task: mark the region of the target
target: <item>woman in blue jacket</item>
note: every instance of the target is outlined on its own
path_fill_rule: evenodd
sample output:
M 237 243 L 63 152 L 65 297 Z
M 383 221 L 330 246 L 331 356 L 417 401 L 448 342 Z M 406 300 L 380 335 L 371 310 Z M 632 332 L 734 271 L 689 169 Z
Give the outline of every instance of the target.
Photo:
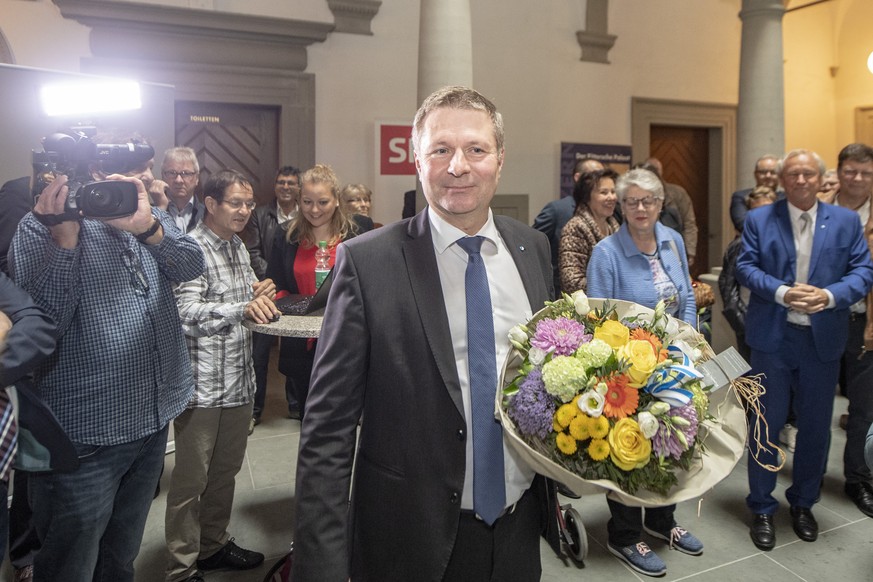
M 616 184 L 616 192 L 624 217 L 624 223 L 616 233 L 604 239 L 595 246 L 587 270 L 588 296 L 630 301 L 653 309 L 659 301 L 664 300 L 667 313 L 697 327 L 696 309 L 684 245 L 681 234 L 657 222 L 664 198 L 663 185 L 656 175 L 646 169 L 635 169 L 620 177 Z M 641 538 L 643 529 L 652 536 L 670 542 L 670 547 L 691 555 L 701 555 L 704 546 L 694 535 L 677 525 L 674 518 L 675 505 L 646 509 L 644 522 L 641 508 L 628 506 L 608 498 L 611 516 L 608 526 L 608 549 L 639 573 L 658 577 L 666 573 L 666 565 Z

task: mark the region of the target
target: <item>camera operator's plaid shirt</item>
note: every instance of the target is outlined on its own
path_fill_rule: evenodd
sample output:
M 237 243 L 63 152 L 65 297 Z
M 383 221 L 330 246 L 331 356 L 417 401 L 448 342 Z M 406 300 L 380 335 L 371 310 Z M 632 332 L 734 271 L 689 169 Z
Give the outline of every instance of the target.
M 178 230 L 167 213 L 154 208 L 151 213 L 162 222 L 164 237 L 158 245 L 141 244 L 130 234 L 96 220 L 81 220 L 78 244 L 74 249 L 61 249 L 53 240 L 49 230 L 29 213 L 21 220 L 11 246 L 9 265 L 15 281 L 33 297 L 34 301 L 54 318 L 58 327 L 57 351 L 33 374 L 41 394 L 73 442 L 95 445 L 116 445 L 147 437 L 161 430 L 184 409 L 193 392 L 193 378 L 171 283 L 192 279 L 204 271 L 203 255 L 196 242 Z
M 252 339 L 251 332 L 242 325 L 245 306 L 253 299 L 252 284 L 258 280 L 250 264 L 250 255 L 242 242 L 235 234 L 230 241 L 220 238 L 201 221 L 189 234 L 202 246 L 207 267 L 203 275 L 175 287 L 175 293 L 195 377 L 195 393 L 188 407 L 234 407 L 250 403 L 254 396 L 255 384 L 251 345 Z

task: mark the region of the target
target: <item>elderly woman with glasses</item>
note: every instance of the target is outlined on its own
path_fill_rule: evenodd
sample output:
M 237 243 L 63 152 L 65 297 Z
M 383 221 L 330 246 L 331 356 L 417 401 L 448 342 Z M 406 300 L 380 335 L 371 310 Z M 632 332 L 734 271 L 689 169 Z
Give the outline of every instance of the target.
M 664 199 L 662 180 L 646 169 L 635 169 L 620 177 L 616 184 L 616 192 L 625 221 L 616 233 L 604 239 L 595 246 L 587 267 L 588 296 L 631 301 L 653 309 L 661 299 L 665 303 L 667 313 L 696 326 L 696 309 L 683 240 L 680 234 L 657 221 Z M 666 573 L 666 565 L 641 538 L 643 528 L 652 537 L 668 541 L 672 548 L 691 555 L 701 555 L 704 546 L 695 536 L 677 525 L 674 516 L 675 505 L 646 509 L 644 522 L 641 507 L 633 508 L 608 498 L 612 518 L 608 524 L 608 549 L 635 570 L 645 575 L 660 576 Z

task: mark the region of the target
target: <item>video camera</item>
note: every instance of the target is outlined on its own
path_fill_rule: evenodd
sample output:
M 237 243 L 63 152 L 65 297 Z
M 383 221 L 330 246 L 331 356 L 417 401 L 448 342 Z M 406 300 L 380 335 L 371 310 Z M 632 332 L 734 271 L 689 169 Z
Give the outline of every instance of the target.
M 72 134 L 56 133 L 43 139 L 43 152 L 33 151 L 32 162 L 35 178 L 33 190 L 36 198 L 59 175 L 66 175 L 68 179 L 67 186 L 69 190 L 62 219 L 77 220 L 83 216 L 92 218 L 107 219 L 123 217 L 134 213 L 138 206 L 138 195 L 136 186 L 132 183 L 112 180 L 93 181 L 91 170 L 93 165 L 98 165 L 101 171 L 106 174 L 130 172 L 142 166 L 154 157 L 154 150 L 150 145 L 132 143 L 120 144 L 96 144 L 84 131 L 73 131 Z

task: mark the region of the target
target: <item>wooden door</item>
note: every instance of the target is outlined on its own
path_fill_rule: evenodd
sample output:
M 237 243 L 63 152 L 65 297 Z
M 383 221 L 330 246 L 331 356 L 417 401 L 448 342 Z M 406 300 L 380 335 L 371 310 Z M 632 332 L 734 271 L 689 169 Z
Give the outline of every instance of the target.
M 176 105 L 176 145 L 191 147 L 196 152 L 201 169 L 201 185 L 213 174 L 224 169 L 235 169 L 244 174 L 251 180 L 256 199 L 260 205 L 272 201 L 274 194 L 274 176 L 279 164 L 278 140 L 280 107 L 218 103 L 189 102 L 179 101 Z
M 663 163 L 664 181 L 682 186 L 690 194 L 698 228 L 698 235 L 695 262 L 691 269 L 692 277 L 696 277 L 701 273 L 709 271 L 709 230 L 708 226 L 709 208 L 709 130 L 705 128 L 652 125 L 650 132 L 650 155 L 657 158 Z

